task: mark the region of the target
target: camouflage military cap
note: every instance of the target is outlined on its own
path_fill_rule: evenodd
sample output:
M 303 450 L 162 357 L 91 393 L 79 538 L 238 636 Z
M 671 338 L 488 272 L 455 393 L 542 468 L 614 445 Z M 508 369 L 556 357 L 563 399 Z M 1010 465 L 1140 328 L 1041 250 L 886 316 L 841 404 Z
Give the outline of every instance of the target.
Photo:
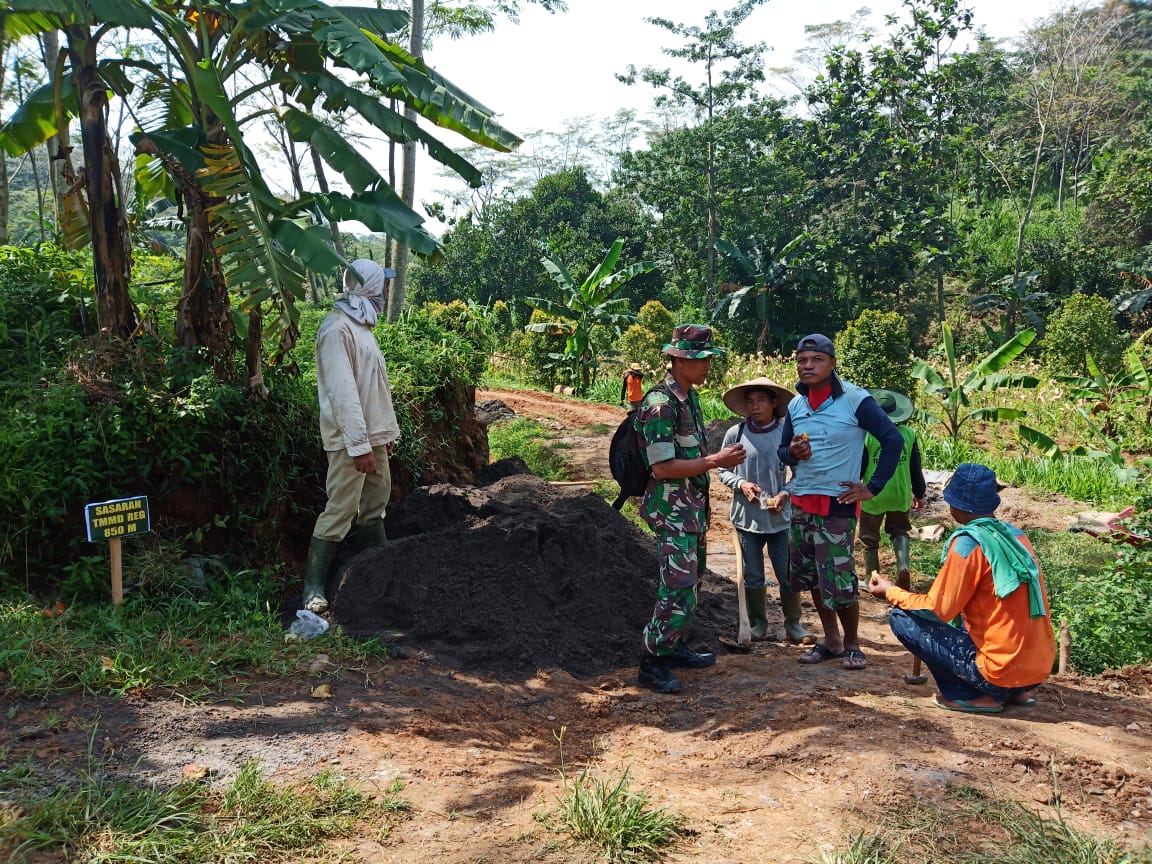
M 675 357 L 687 359 L 697 359 L 725 354 L 724 349 L 712 344 L 712 328 L 703 325 L 685 324 L 676 327 L 673 332 L 671 341 L 663 346 L 662 353 Z

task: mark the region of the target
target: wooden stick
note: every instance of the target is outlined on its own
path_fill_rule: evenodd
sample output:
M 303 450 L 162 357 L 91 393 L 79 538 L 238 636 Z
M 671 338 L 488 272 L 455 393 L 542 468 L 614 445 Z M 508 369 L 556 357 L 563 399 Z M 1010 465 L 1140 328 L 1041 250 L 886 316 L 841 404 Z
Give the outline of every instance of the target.
M 738 601 L 738 632 L 737 643 L 742 646 L 751 646 L 750 626 L 747 609 L 743 580 L 743 568 L 742 551 L 739 540 L 739 535 L 734 528 L 733 538 L 736 566 L 736 572 L 735 576 Z
M 111 585 L 112 601 L 114 606 L 119 606 L 123 599 L 122 572 L 122 559 L 121 538 L 112 536 L 109 540 L 109 547 L 111 563 Z
M 1060 629 L 1058 659 L 1058 674 L 1063 675 L 1068 671 L 1069 660 L 1071 648 L 1071 637 L 1070 630 L 1066 621 L 1060 621 Z

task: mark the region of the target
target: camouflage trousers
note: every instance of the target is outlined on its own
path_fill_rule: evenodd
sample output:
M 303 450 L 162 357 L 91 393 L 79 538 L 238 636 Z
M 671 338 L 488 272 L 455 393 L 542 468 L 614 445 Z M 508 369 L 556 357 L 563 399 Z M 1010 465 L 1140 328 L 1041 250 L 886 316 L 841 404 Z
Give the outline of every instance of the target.
M 791 526 L 790 573 L 792 589 L 796 593 L 818 589 L 825 608 L 835 610 L 851 608 L 857 601 L 858 592 L 853 549 L 856 521 L 855 517 L 814 515 L 795 509 Z
M 704 534 L 693 534 L 656 530 L 657 552 L 660 561 L 658 594 L 652 618 L 643 630 L 643 650 L 650 655 L 666 655 L 672 652 L 690 622 L 697 604 L 698 579 L 706 570 L 706 540 Z

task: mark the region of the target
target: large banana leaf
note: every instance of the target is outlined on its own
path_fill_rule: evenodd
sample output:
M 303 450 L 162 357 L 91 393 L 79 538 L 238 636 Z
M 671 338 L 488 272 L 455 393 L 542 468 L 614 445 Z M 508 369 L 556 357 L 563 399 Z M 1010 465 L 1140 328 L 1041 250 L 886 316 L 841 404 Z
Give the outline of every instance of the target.
M 289 210 L 294 214 L 314 206 L 319 208 L 327 217 L 336 221 L 359 221 L 372 231 L 386 233 L 420 254 L 432 255 L 440 251 L 440 243 L 422 227 L 423 219 L 403 203 L 390 187 L 382 187 L 349 197 L 337 192 L 305 196 L 290 205 Z
M 521 139 L 492 119 L 492 112 L 398 46 L 375 37 L 370 37 L 380 49 L 398 68 L 404 79 L 404 86 L 387 89 L 388 94 L 400 100 L 437 125 L 457 132 L 474 142 L 502 152 L 509 152 L 521 143 Z
M 567 268 L 561 260 L 553 255 L 549 254 L 541 258 L 541 263 L 556 284 L 565 292 L 576 294 L 576 283 Z
M 131 27 L 145 28 L 151 25 L 158 11 L 143 0 L 10 0 L 6 4 L 7 10 L 16 13 L 30 13 L 41 16 L 59 16 L 59 21 L 47 29 L 60 29 L 60 24 L 89 24 L 100 23 Z
M 313 115 L 307 114 L 289 106 L 280 106 L 278 114 L 292 140 L 309 144 L 323 159 L 327 164 L 342 175 L 356 193 L 362 193 L 368 189 L 386 183 L 384 179 L 352 143 L 339 133 Z
M 33 90 L 0 129 L 0 145 L 9 156 L 17 157 L 42 144 L 58 133 L 54 88 L 49 82 Z M 68 75 L 61 79 L 62 98 L 66 116 L 64 123 L 78 115 L 77 106 L 72 83 L 72 75 Z
M 194 66 L 194 85 L 200 98 L 219 120 L 229 136 L 229 143 L 222 145 L 205 145 L 206 166 L 198 175 L 205 192 L 224 200 L 208 212 L 214 226 L 214 245 L 223 262 L 229 287 L 240 294 L 242 309 L 254 308 L 269 297 L 277 296 L 287 321 L 294 323 L 298 317 L 295 300 L 303 298 L 305 275 L 301 264 L 277 245 L 268 216 L 279 207 L 279 202 L 266 185 L 255 159 L 244 143 L 242 132 L 216 68 L 211 60 L 202 60 Z
M 366 33 L 357 22 L 337 9 L 317 0 L 254 0 L 239 8 L 248 13 L 241 18 L 243 29 L 254 36 L 273 28 L 289 34 L 309 35 L 324 45 L 324 53 L 338 63 L 366 76 L 378 87 L 384 89 L 403 85 L 405 79 L 379 47 L 385 43 L 380 37 Z
M 334 250 L 330 231 L 324 226 L 315 225 L 303 226 L 291 220 L 279 219 L 272 222 L 272 231 L 278 243 L 297 258 L 306 263 L 309 270 L 321 273 L 330 272 L 348 262 Z
M 980 360 L 969 375 L 969 379 L 1000 371 L 1025 350 L 1037 336 L 1037 330 L 1029 329 L 1018 333 L 990 354 Z
M 306 88 L 321 92 L 327 97 L 324 104 L 325 111 L 342 112 L 350 108 L 396 142 L 416 141 L 423 143 L 429 155 L 434 159 L 457 172 L 471 187 L 477 188 L 483 184 L 482 173 L 469 162 L 419 126 L 386 106 L 379 98 L 355 89 L 331 74 L 295 73 L 291 77 Z
M 613 271 L 621 253 L 623 245 L 623 238 L 617 238 L 596 268 L 582 283 L 579 290 L 581 297 L 588 302 L 598 302 L 593 299 L 599 286 Z
M 345 6 L 330 7 L 356 24 L 360 28 L 378 36 L 386 36 L 400 32 L 406 27 L 410 19 L 409 13 L 403 10 Z

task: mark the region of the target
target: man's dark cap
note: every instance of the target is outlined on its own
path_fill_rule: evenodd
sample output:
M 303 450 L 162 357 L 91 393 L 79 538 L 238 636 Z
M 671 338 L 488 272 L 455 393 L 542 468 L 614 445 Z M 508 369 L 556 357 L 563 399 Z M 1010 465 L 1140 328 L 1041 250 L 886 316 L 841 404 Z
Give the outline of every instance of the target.
M 803 337 L 799 342 L 796 349 L 797 353 L 804 351 L 813 351 L 826 354 L 831 357 L 835 358 L 835 349 L 833 341 L 823 334 L 816 333 Z

